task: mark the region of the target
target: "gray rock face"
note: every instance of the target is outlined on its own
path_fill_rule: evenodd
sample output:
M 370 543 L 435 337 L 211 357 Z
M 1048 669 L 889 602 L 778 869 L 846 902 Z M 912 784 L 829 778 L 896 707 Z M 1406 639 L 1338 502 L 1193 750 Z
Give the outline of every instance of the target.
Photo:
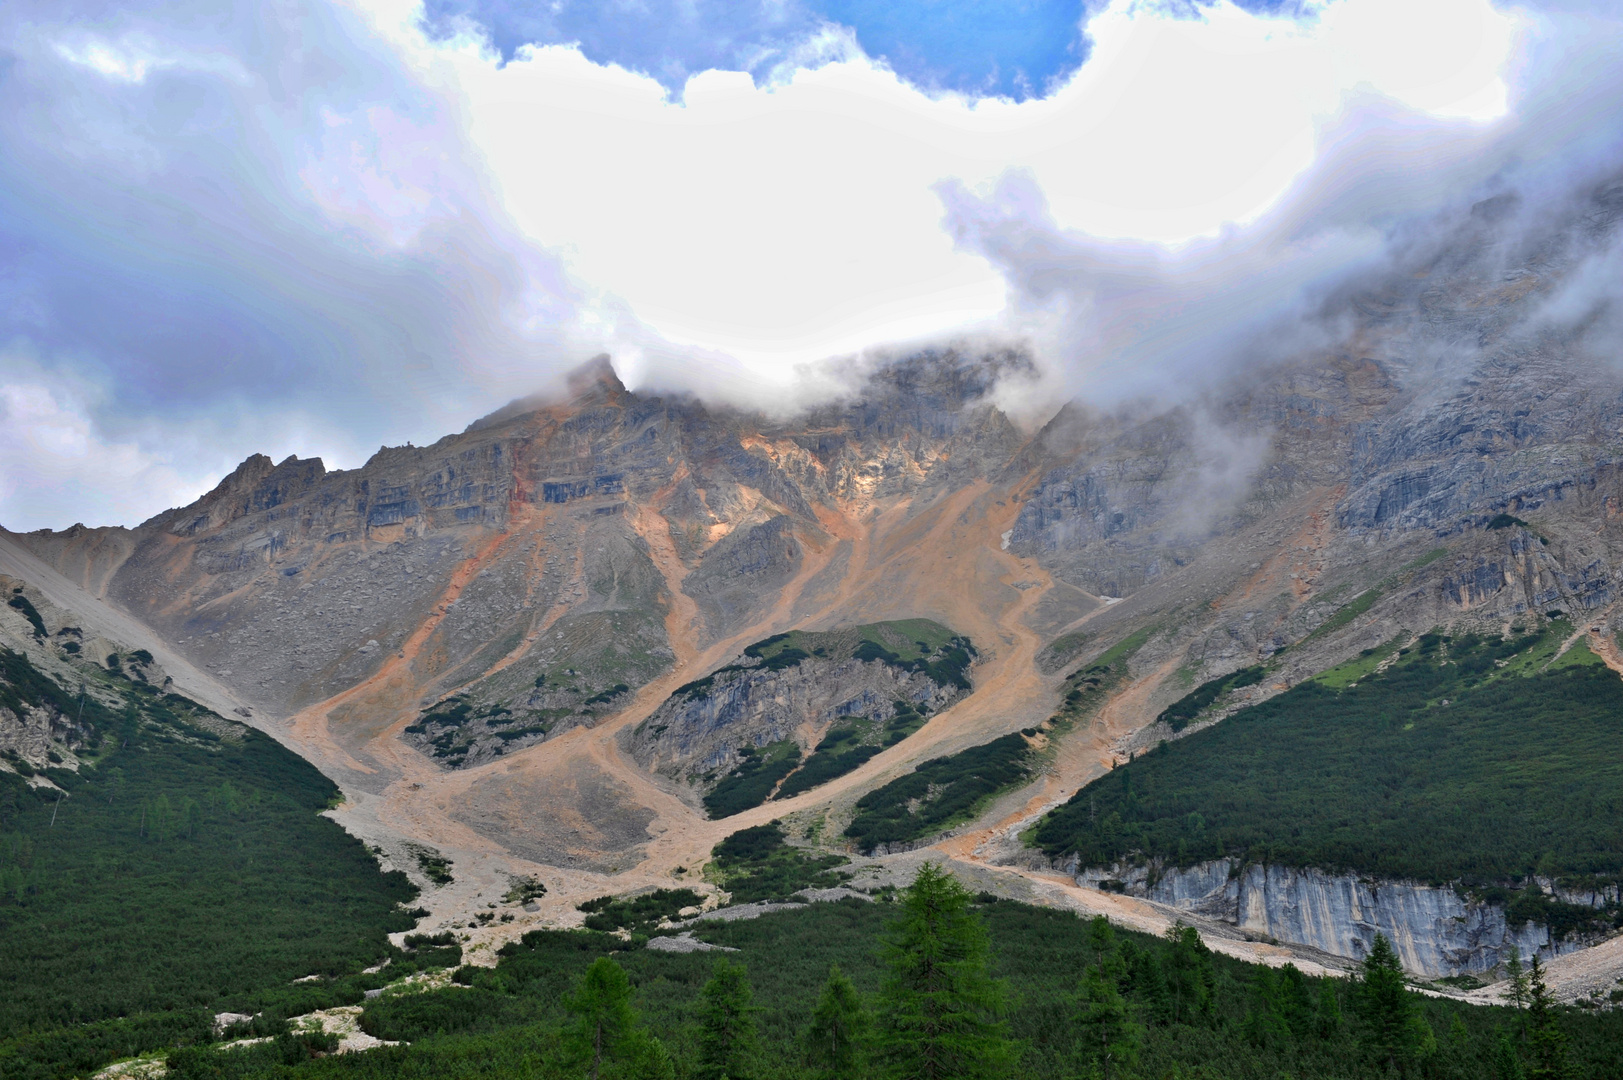
M 1355 875 L 1261 864 L 1236 867 L 1231 860 L 1218 860 L 1182 869 L 1161 868 L 1151 881 L 1151 867 L 1088 869 L 1077 873 L 1077 883 L 1097 887 L 1104 881 L 1119 882 L 1128 893 L 1225 921 L 1258 936 L 1309 946 L 1335 955 L 1361 961 L 1380 932 L 1392 943 L 1407 970 L 1425 975 L 1442 976 L 1491 971 L 1517 953 L 1525 959 L 1537 954 L 1546 958 L 1581 949 L 1583 942 L 1552 941 L 1547 928 L 1530 922 L 1516 927 L 1508 923 L 1503 907 L 1464 899 L 1452 889 L 1399 881 L 1371 881 Z
M 881 661 L 829 660 L 815 657 L 783 670 L 746 670 L 720 674 L 703 693 L 677 693 L 631 733 L 628 749 L 641 766 L 673 776 L 694 776 L 723 770 L 737 763 L 739 749 L 793 739 L 809 752 L 836 721 L 859 716 L 884 722 L 894 715 L 896 701 L 906 701 L 932 715 L 959 696 L 958 687 L 941 685 L 923 673 L 902 671 Z
M 394 660 L 408 660 L 426 711 L 452 691 L 471 694 L 477 705 L 557 713 L 567 703 L 526 700 L 537 678 L 569 671 L 584 700 L 623 684 L 634 689 L 669 667 L 673 654 L 665 621 L 674 601 L 667 575 L 683 570 L 682 586 L 701 616 L 683 631 L 702 647 L 769 612 L 802 565 L 804 547 L 829 545 L 818 515 L 838 500 L 862 510 L 878 499 L 945 491 L 999 472 L 1025 437 L 987 398 L 998 377 L 1030 365 L 1019 358 L 929 354 L 881 369 L 846 400 L 785 421 L 687 400 L 628 394 L 606 362 L 587 366 L 575 378 L 573 402 L 520 402 L 430 446 L 382 448 L 360 469 L 330 472 L 316 459 L 251 457 L 202 499 L 130 529 L 73 529 L 16 536 L 28 549 L 142 619 L 188 655 L 273 711 L 292 711 L 371 679 Z M 461 741 L 470 765 L 513 743 Z M 653 546 L 668 546 L 682 565 L 657 565 Z
M 1615 371 L 1615 341 L 1586 339 L 1583 327 L 1557 326 L 1546 315 L 1550 301 L 1584 260 L 1618 242 L 1623 186 L 1613 182 L 1530 227 L 1515 212 L 1473 213 L 1401 256 L 1391 272 L 1374 277 L 1330 306 L 1346 328 L 1339 351 L 1215 386 L 1198 405 L 1095 412 L 1073 405 L 1054 418 L 1039 440 L 1048 450 L 1043 476 L 1023 506 L 1010 537 L 1010 549 L 1038 557 L 1073 583 L 1092 592 L 1127 597 L 1173 574 L 1201 553 L 1252 530 L 1284 501 L 1320 490 L 1333 495 L 1335 531 L 1321 559 L 1324 574 L 1335 575 L 1418 533 L 1452 539 L 1480 529 L 1498 513 L 1569 520 L 1605 516 L 1623 495 L 1623 387 Z M 1589 608 L 1611 603 L 1622 557 L 1609 549 L 1587 551 L 1581 564 L 1556 553 L 1563 566 L 1526 601 Z M 1474 608 L 1506 582 L 1498 567 L 1481 564 L 1443 584 L 1451 604 Z

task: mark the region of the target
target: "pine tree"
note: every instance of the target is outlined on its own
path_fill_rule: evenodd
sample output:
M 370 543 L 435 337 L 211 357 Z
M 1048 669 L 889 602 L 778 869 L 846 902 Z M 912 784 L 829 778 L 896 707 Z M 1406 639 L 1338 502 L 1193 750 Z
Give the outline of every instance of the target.
M 1406 985 L 1397 955 L 1384 935 L 1377 932 L 1369 955 L 1364 960 L 1356 998 L 1360 1029 L 1360 1040 L 1368 1054 L 1388 1070 L 1402 1070 L 1428 1056 L 1436 1047 L 1435 1037 Z
M 1087 967 L 1078 991 L 1078 1022 L 1085 1059 L 1101 1071 L 1103 1080 L 1109 1080 L 1113 1070 L 1128 1069 L 1136 1062 L 1145 1028 L 1133 1019 L 1116 981 L 1109 972 L 1107 963 L 1102 959 Z
M 970 896 L 959 883 L 934 863 L 926 863 L 902 897 L 900 917 L 889 927 L 884 953 L 889 972 L 883 991 L 881 1050 L 888 1074 L 901 1080 L 929 1080 L 1001 1076 L 1016 1055 L 1002 1019 L 1007 992 L 1003 983 L 989 976 L 989 940 L 979 917 L 970 907 Z
M 1157 1025 L 1163 1025 L 1171 1021 L 1172 1010 L 1170 993 L 1160 955 L 1155 949 L 1134 949 L 1128 958 L 1129 984 L 1124 988 L 1139 1006 L 1141 1016 L 1146 1020 Z
M 1337 986 L 1338 979 L 1324 978 L 1321 982 L 1316 1018 L 1317 1033 L 1321 1039 L 1332 1039 L 1340 1031 L 1343 1021 Z
M 1507 985 L 1502 997 L 1514 1008 L 1520 1010 L 1527 1006 L 1529 986 L 1518 950 L 1514 951 L 1506 965 L 1507 975 Z
M 1284 1012 L 1278 979 L 1272 969 L 1259 965 L 1254 975 L 1249 1003 L 1244 1025 L 1246 1037 L 1254 1046 L 1264 1049 L 1289 1045 L 1291 1041 L 1291 1031 Z
M 1178 924 L 1167 929 L 1166 936 L 1171 945 L 1166 964 L 1168 988 L 1174 1022 L 1190 1024 L 1204 1021 L 1210 1017 L 1214 1002 L 1215 978 L 1210 951 L 1194 927 Z
M 757 1073 L 760 1051 L 755 1015 L 758 1010 L 752 1004 L 752 990 L 747 980 L 745 968 L 720 958 L 714 967 L 712 976 L 700 993 L 699 1015 L 698 1064 L 694 1074 L 697 1080 L 753 1080 Z
M 562 1046 L 566 1067 L 591 1080 L 603 1077 L 636 1076 L 657 1077 L 671 1073 L 668 1057 L 657 1041 L 643 1032 L 632 1004 L 630 983 L 623 969 L 609 957 L 599 957 L 583 974 L 573 993 L 564 999 L 565 1008 L 575 1018 L 563 1033 Z M 667 1068 L 662 1070 L 649 1064 L 663 1057 Z
M 1314 1032 L 1316 1025 L 1316 1011 L 1314 998 L 1309 991 L 1306 976 L 1293 964 L 1287 963 L 1278 972 L 1275 980 L 1276 998 L 1280 1012 L 1292 1035 L 1302 1038 Z
M 809 1057 L 828 1080 L 854 1080 L 865 1075 L 870 1041 L 872 1037 L 872 1018 L 865 1004 L 848 977 L 836 965 L 831 968 L 814 1011 L 805 1039 Z
M 563 999 L 563 1006 L 576 1020 L 563 1031 L 563 1058 L 568 1069 L 592 1080 L 607 1077 L 662 1077 L 672 1074 L 669 1056 L 659 1042 L 642 1029 L 631 1003 L 631 984 L 622 967 L 608 957 L 599 957 L 584 972 L 573 993 Z
M 1565 1080 L 1569 1072 L 1567 1057 L 1567 1036 L 1560 1029 L 1557 1023 L 1553 999 L 1544 980 L 1544 971 L 1540 959 L 1535 952 L 1528 973 L 1528 1047 L 1532 1062 L 1528 1074 L 1529 1080 Z

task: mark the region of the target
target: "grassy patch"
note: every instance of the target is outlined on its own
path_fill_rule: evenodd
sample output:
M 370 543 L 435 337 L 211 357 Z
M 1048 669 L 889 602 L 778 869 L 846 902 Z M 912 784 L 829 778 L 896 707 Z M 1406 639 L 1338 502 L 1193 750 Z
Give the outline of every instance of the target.
M 1092 668 L 1101 669 L 1112 668 L 1128 660 L 1159 630 L 1159 626 L 1152 625 L 1139 629 L 1116 643 L 1094 660 L 1088 666 Z
M 1381 595 L 1380 589 L 1370 589 L 1360 594 L 1351 601 L 1344 605 L 1311 632 L 1305 640 L 1310 641 L 1329 635 L 1349 624 L 1355 619 L 1369 610 Z
M 1328 669 L 1314 676 L 1314 681 L 1331 688 L 1340 690 L 1357 682 L 1372 673 L 1389 657 L 1398 650 L 1404 639 L 1401 635 L 1381 645 L 1363 650 L 1354 658 L 1334 668 Z
M 1343 606 L 1306 636 L 1303 643 L 1313 641 L 1331 634 L 1347 625 L 1369 610 L 1379 598 L 1394 586 L 1411 578 L 1414 572 L 1448 555 L 1450 549 L 1439 547 L 1430 550 L 1407 564 Z
M 1038 654 L 1037 663 L 1041 670 L 1051 673 L 1057 672 L 1082 652 L 1093 639 L 1093 633 L 1085 630 L 1078 630 L 1061 636 L 1049 642 Z

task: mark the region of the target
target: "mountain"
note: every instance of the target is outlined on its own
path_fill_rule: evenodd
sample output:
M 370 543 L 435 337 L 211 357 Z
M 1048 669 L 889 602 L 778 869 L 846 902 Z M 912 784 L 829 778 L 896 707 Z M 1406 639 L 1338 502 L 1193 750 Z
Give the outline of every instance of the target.
M 205 497 L 134 527 L 0 535 L 4 549 L 36 559 L 241 698 L 255 719 L 344 786 L 343 824 L 378 846 L 430 845 L 454 862 L 457 881 L 424 900 L 442 921 L 463 918 L 508 874 L 536 874 L 551 890 L 537 918 L 562 918 L 584 897 L 688 880 L 730 832 L 782 818 L 808 828 L 849 822 L 861 795 L 933 761 L 1021 732 L 1031 747 L 1030 779 L 978 804 L 936 851 L 1030 875 L 1056 872 L 1020 835 L 1118 762 L 1278 696 L 1371 650 L 1434 631 L 1493 634 L 1563 618 L 1599 660 L 1618 669 L 1614 584 L 1623 565 L 1623 381 L 1604 317 L 1563 315 L 1619 231 L 1623 182 L 1609 182 L 1564 205 L 1528 206 L 1503 196 L 1439 224 L 1332 297 L 1314 317 L 1328 344 L 1236 369 L 1199 392 L 1105 409 L 1074 400 L 1031 431 L 1000 410 L 999 384 L 1034 377 L 1025 355 L 929 351 L 878 368 L 843 399 L 784 417 L 626 390 L 605 357 L 576 371 L 567 400 L 518 402 L 429 447 L 383 448 L 358 470 L 328 471 L 320 460 L 249 458 Z M 824 635 L 928 619 L 942 639 L 873 638 L 897 663 L 935 663 L 950 637 L 973 649 L 962 688 L 854 651 L 858 637 L 769 671 L 779 634 Z M 760 801 L 713 820 L 704 801 L 735 773 L 760 788 Z M 861 749 L 841 764 L 779 789 L 817 753 Z M 900 703 L 929 706 L 899 740 L 880 734 Z M 839 717 L 859 714 L 874 729 L 825 746 Z M 1164 711 L 1215 680 L 1254 669 L 1161 719 Z M 1101 702 L 1056 725 L 1049 721 L 1096 687 Z

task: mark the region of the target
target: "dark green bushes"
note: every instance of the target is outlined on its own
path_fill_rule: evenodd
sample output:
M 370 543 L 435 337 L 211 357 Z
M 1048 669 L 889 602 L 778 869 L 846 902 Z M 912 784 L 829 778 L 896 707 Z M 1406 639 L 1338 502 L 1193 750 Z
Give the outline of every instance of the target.
M 1207 950 L 1193 934 L 1151 937 L 1080 918 L 1072 913 L 1006 901 L 972 905 L 989 939 L 990 975 L 1008 982 L 1007 1029 L 1020 1057 L 998 1076 L 1061 1080 L 1093 1075 L 1099 1064 L 1100 1033 L 1131 1051 L 1132 1065 L 1111 1064 L 1111 1077 L 1273 1080 L 1284 1075 L 1332 1080 L 1382 1080 L 1391 1075 L 1379 1054 L 1377 1014 L 1357 984 L 1246 964 Z M 607 956 L 624 970 L 645 1028 L 669 1049 L 679 1079 L 695 1077 L 701 1063 L 701 990 L 714 974 L 715 954 L 666 954 L 590 931 L 538 931 L 505 948 L 496 970 L 477 969 L 472 986 L 368 1002 L 361 1024 L 369 1033 L 411 1045 L 283 1064 L 271 1055 L 244 1076 L 280 1080 L 450 1080 L 581 1077 L 557 1066 L 565 1050 L 559 1036 L 576 1020 L 564 1004 L 594 961 Z M 700 924 L 698 937 L 739 951 L 726 956 L 746 968 L 761 1051 L 754 1080 L 811 1080 L 815 1072 L 802 1040 L 831 967 L 837 965 L 871 1009 L 881 1013 L 889 1001 L 880 944 L 897 915 L 897 905 L 850 900 L 795 907 L 754 920 Z M 1445 1080 L 1492 1077 L 1501 1034 L 1510 1034 L 1512 1058 L 1533 1061 L 1519 1034 L 1527 1013 L 1410 995 L 1405 1006 L 1434 1037 L 1430 1057 L 1408 1065 L 1408 1075 Z M 1623 1042 L 1623 1013 L 1554 1009 L 1552 1022 L 1566 1039 L 1571 1080 L 1610 1080 Z M 1113 994 L 1130 1029 L 1111 1029 L 1111 1013 L 1083 995 L 1084 983 L 1102 998 Z
M 42 619 L 38 612 L 27 598 L 19 592 L 8 600 L 8 606 L 20 612 L 34 628 L 34 636 L 39 639 L 43 639 L 48 635 Z
M 735 832 L 712 850 L 712 870 L 736 903 L 787 899 L 800 890 L 808 888 L 831 888 L 844 883 L 850 876 L 835 869 L 850 862 L 845 857 L 831 854 L 819 855 L 788 845 L 778 821 Z
M 584 923 L 589 930 L 607 932 L 622 929 L 647 934 L 662 920 L 673 918 L 684 908 L 701 906 L 704 898 L 690 889 L 658 889 L 635 897 L 621 897 L 605 896 L 579 904 L 576 909 L 589 914 Z
M 856 804 L 857 814 L 845 832 L 864 851 L 873 851 L 879 844 L 905 842 L 923 838 L 966 818 L 985 799 L 1030 774 L 1031 747 L 1022 734 L 1014 733 L 980 746 L 922 763 L 914 771 L 864 795 Z
M 1623 682 L 1578 647 L 1552 663 L 1556 647 L 1570 628 L 1561 623 L 1546 634 L 1496 638 L 1423 636 L 1383 673 L 1369 673 L 1337 691 L 1333 672 L 1245 710 L 1207 730 L 1143 756 L 1089 785 L 1039 825 L 1034 839 L 1050 855 L 1077 853 L 1086 865 L 1104 865 L 1138 852 L 1186 863 L 1226 856 L 1429 881 L 1497 885 L 1536 874 L 1608 882 L 1623 876 Z M 1531 896 L 1517 903 L 1553 925 L 1569 926 L 1575 913 Z
M 1205 683 L 1171 705 L 1160 714 L 1156 719 L 1169 723 L 1174 731 L 1181 731 L 1204 709 L 1230 690 L 1251 686 L 1261 682 L 1265 675 L 1265 669 L 1259 665 L 1244 668 Z
M 787 740 L 758 749 L 747 745 L 739 749 L 743 761 L 721 779 L 702 801 L 711 819 L 724 818 L 759 805 L 766 800 L 778 783 L 799 765 L 801 753 L 797 744 Z
M 36 1047 L 57 1038 L 65 1049 L 34 1054 L 72 1058 L 76 1047 L 132 1037 L 131 1032 L 171 1024 L 165 1017 L 137 1018 L 142 1012 L 189 1016 L 192 1009 L 249 1001 L 304 975 L 354 971 L 392 953 L 385 935 L 413 924 L 399 907 L 416 894 L 402 874 L 383 875 L 363 845 L 321 814 L 338 790 L 313 767 L 261 733 L 243 728 L 228 738 L 189 722 L 201 712 L 184 699 L 130 684 L 120 713 L 87 696 L 83 716 L 106 735 L 107 752 L 79 773 L 55 768 L 46 771 L 67 793 L 42 798 L 11 773 L 0 774 L 0 1040 L 125 1015 L 131 1027 L 69 1029 L 92 1034 L 30 1037 Z M 78 701 L 10 654 L 0 652 L 0 695 L 30 696 L 77 708 Z

